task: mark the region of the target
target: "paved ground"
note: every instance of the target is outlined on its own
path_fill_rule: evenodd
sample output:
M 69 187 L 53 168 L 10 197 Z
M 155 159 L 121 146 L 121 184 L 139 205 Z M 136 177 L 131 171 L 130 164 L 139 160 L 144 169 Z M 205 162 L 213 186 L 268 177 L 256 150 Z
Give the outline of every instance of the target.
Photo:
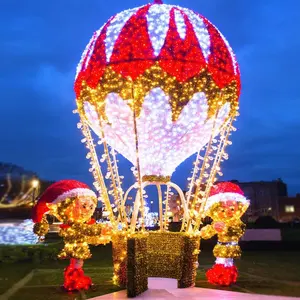
M 179 299 L 200 300 L 198 299 L 205 300 L 221 299 L 224 300 L 269 300 L 273 299 L 280 300 L 287 300 L 300 299 L 300 298 L 289 297 L 275 296 L 267 296 L 263 295 L 242 293 L 225 291 L 208 289 L 199 288 L 195 288 L 181 289 L 176 288 L 177 281 L 173 279 L 157 278 L 149 278 L 148 284 L 149 290 L 134 299 L 143 299 L 164 300 Z M 93 300 L 98 300 L 123 299 L 127 299 L 126 295 L 126 291 L 121 291 L 90 299 Z

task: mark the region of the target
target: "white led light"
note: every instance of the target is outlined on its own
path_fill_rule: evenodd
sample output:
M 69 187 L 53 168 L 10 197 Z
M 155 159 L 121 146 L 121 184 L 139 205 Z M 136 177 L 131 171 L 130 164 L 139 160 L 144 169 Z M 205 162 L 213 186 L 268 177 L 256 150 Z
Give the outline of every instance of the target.
M 155 56 L 158 56 L 165 42 L 166 36 L 169 28 L 170 16 L 170 11 L 172 7 L 173 6 L 156 4 L 150 7 L 147 15 L 148 31 L 149 35 L 154 51 Z
M 153 88 L 145 98 L 140 115 L 137 119 L 137 129 L 139 140 L 139 153 L 142 175 L 171 176 L 179 164 L 203 147 L 208 141 L 211 135 L 213 129 L 214 119 L 207 119 L 208 104 L 204 93 L 195 93 L 191 100 L 183 109 L 177 121 L 173 123 L 171 108 L 169 102 L 169 97 L 159 88 Z M 131 109 L 121 97 L 115 93 L 111 93 L 106 98 L 106 113 L 108 118 L 108 122 L 104 127 L 105 137 L 108 144 L 134 164 L 136 163 L 136 157 L 134 131 L 133 113 Z M 97 135 L 100 135 L 100 129 L 97 114 L 93 106 L 86 102 L 84 105 L 86 115 L 90 125 Z M 226 103 L 220 110 L 216 120 L 216 136 L 221 126 L 227 117 L 230 111 L 230 104 Z
M 220 31 L 216 28 L 222 38 L 228 49 L 233 63 L 234 73 L 237 74 L 237 61 L 234 53 L 232 49 L 227 40 Z
M 122 12 L 116 15 L 111 21 L 107 29 L 105 42 L 106 46 L 106 61 L 109 62 L 114 48 L 115 43 L 119 36 L 124 26 L 127 22 L 140 8 L 139 6 L 138 8 L 130 9 Z
M 236 193 L 231 193 L 227 192 L 225 193 L 219 193 L 209 197 L 207 200 L 204 211 L 205 210 L 206 212 L 210 207 L 216 203 L 223 202 L 225 202 L 229 200 L 243 203 L 244 204 L 248 204 L 249 202 L 243 195 Z
M 225 266 L 226 267 L 232 267 L 234 264 L 234 260 L 231 258 L 223 258 L 217 257 L 215 263 L 217 264 L 221 264 Z
M 86 47 L 82 55 L 80 62 L 77 67 L 75 79 L 76 79 L 80 71 L 86 68 L 87 67 L 91 57 L 94 50 L 95 44 L 104 26 L 103 27 L 96 31 L 93 35 L 90 41 Z M 83 67 L 83 63 L 85 60 L 86 59 L 85 65 Z
M 208 62 L 208 58 L 210 54 L 210 45 L 211 45 L 209 32 L 208 31 L 201 17 L 197 14 L 191 10 L 186 8 L 181 8 L 182 11 L 188 16 L 189 20 L 193 26 L 196 35 L 201 48 L 206 62 Z
M 208 63 L 208 58 L 211 52 L 210 51 L 211 42 L 209 33 L 201 16 L 189 9 L 165 4 L 154 4 L 150 6 L 146 16 L 148 27 L 148 32 L 153 49 L 155 57 L 159 56 L 161 50 L 165 43 L 165 41 L 169 28 L 171 10 L 174 9 L 175 21 L 178 33 L 181 39 L 185 39 L 187 32 L 184 16 L 185 14 L 188 18 L 189 22 L 192 24 L 194 32 L 197 38 L 205 59 Z M 107 27 L 105 41 L 104 40 L 105 46 L 106 60 L 109 64 L 114 48 L 115 44 L 122 30 L 131 17 L 139 11 L 141 7 L 126 10 L 113 17 L 106 23 Z M 103 27 L 96 31 L 93 36 L 82 55 L 81 60 L 77 68 L 76 77 L 77 78 L 79 72 L 87 66 L 94 50 L 95 44 L 103 29 Z M 233 62 L 235 74 L 237 73 L 237 64 L 235 56 L 228 42 L 222 34 L 218 31 L 224 42 L 228 48 Z M 84 59 L 87 58 L 85 66 L 82 66 Z
M 18 225 L 13 224 L 9 224 L 0 226 L 0 244 L 13 245 L 26 245 L 31 244 L 29 245 L 36 244 L 38 241 L 38 236 L 33 233 L 33 228 L 34 224 L 32 220 L 29 219 L 24 221 Z
M 181 39 L 184 40 L 186 36 L 186 26 L 184 18 L 182 14 L 179 10 L 175 10 L 174 15 L 175 13 L 175 19 L 177 30 Z

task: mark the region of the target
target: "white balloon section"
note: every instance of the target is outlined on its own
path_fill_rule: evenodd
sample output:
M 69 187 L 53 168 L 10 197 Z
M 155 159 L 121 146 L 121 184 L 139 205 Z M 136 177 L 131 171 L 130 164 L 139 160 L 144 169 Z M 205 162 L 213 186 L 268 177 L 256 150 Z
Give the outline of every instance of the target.
M 206 145 L 214 128 L 215 136 L 219 133 L 220 128 L 224 123 L 230 112 L 230 103 L 224 104 L 219 111 L 216 118 L 208 118 L 208 104 L 204 93 L 200 92 L 195 94 L 189 102 L 183 109 L 177 121 L 173 122 L 171 108 L 169 102 L 169 97 L 159 88 L 155 88 L 145 97 L 140 115 L 137 119 L 138 150 L 139 154 L 141 175 L 171 176 L 175 170 L 177 166 Z M 106 113 L 108 120 L 103 127 L 105 138 L 108 144 L 132 163 L 136 165 L 136 151 L 134 127 L 134 115 L 132 110 L 126 102 L 118 94 L 112 93 L 106 97 Z M 101 136 L 101 129 L 99 125 L 99 119 L 95 107 L 86 101 L 84 105 L 86 115 L 90 126 L 97 135 Z

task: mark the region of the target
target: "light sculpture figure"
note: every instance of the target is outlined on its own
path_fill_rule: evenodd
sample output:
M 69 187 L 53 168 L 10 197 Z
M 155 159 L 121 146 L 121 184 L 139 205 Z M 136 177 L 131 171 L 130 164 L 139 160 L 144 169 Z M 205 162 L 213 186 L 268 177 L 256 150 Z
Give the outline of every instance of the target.
M 184 209 L 183 231 L 198 231 L 205 202 L 217 174 L 221 175 L 219 166 L 221 161 L 228 158 L 225 150 L 232 127 L 232 122 L 238 114 L 238 101 L 240 90 L 240 78 L 239 69 L 232 50 L 225 38 L 207 19 L 189 9 L 165 4 L 157 0 L 151 4 L 124 11 L 110 18 L 106 24 L 94 33 L 83 54 L 77 69 L 75 84 L 76 100 L 81 121 L 78 126 L 83 130 L 84 140 L 89 151 L 87 158 L 91 159 L 91 171 L 95 178 L 95 185 L 115 230 L 120 222 L 128 229 L 124 205 L 131 190 L 137 189 L 129 231 L 135 232 L 139 211 L 144 221 L 144 188 L 148 185 L 156 185 L 158 190 L 160 221 L 160 230 L 166 229 L 168 193 L 174 188 L 179 195 Z M 185 196 L 180 188 L 170 180 L 177 166 L 196 152 L 197 154 L 189 184 L 188 192 Z M 124 193 L 121 186 L 122 178 L 119 174 L 116 156 L 118 152 L 134 165 L 133 172 L 136 176 L 136 183 Z M 98 158 L 92 131 L 100 138 L 98 142 L 103 148 L 103 156 Z M 163 202 L 162 184 L 167 185 L 167 197 Z M 111 182 L 110 187 L 105 184 L 108 178 Z M 163 216 L 163 203 L 165 203 L 165 216 Z M 105 161 L 107 165 L 104 169 L 101 165 Z M 110 203 L 113 196 L 114 203 Z

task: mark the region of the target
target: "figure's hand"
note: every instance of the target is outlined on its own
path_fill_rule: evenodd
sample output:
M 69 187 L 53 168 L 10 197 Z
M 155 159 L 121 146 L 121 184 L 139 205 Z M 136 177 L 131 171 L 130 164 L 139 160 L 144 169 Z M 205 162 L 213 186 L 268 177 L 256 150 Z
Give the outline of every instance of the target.
M 218 232 L 222 232 L 223 231 L 225 227 L 225 223 L 223 222 L 216 222 L 215 224 L 214 222 L 214 226 L 213 224 L 215 230 Z
M 103 235 L 109 235 L 111 234 L 112 228 L 111 224 L 105 224 L 105 226 L 103 226 L 101 233 Z

